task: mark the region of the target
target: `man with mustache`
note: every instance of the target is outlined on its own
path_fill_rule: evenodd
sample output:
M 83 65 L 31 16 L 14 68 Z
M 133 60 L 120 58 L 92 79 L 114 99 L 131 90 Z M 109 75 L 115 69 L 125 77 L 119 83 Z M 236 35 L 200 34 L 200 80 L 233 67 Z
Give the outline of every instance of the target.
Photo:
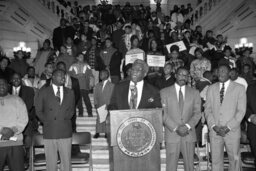
M 188 81 L 189 73 L 187 69 L 183 67 L 177 69 L 175 77 L 176 77 L 176 82 L 174 85 L 161 90 L 161 98 L 164 111 L 164 115 L 163 119 L 165 130 L 166 154 L 166 171 L 176 171 L 180 153 L 181 151 L 183 158 L 185 171 L 194 171 L 194 164 L 193 166 L 194 159 L 194 155 L 196 138 L 196 134 L 195 127 L 200 119 L 201 117 L 201 101 L 200 96 L 198 91 L 186 85 Z
M 146 62 L 138 59 L 133 63 L 130 80 L 125 81 L 118 83 L 120 84 L 115 85 L 109 107 L 110 110 L 135 109 L 140 109 L 161 108 L 160 95 L 158 89 L 149 84 L 143 80 L 147 73 L 149 68 Z M 128 162 L 124 160 L 128 159 L 123 156 L 125 155 L 120 155 L 119 148 L 118 146 L 114 146 L 111 150 L 115 155 L 113 156 L 116 162 L 122 167 L 123 171 L 134 171 L 138 170 L 137 166 L 141 164 L 141 161 L 151 161 L 151 164 L 144 166 L 144 170 L 153 171 L 160 170 L 160 164 L 158 167 L 158 163 L 160 163 L 160 147 L 158 142 L 152 150 L 151 154 L 155 155 L 146 155 L 140 158 L 130 158 Z M 118 167 L 113 169 L 118 171 Z

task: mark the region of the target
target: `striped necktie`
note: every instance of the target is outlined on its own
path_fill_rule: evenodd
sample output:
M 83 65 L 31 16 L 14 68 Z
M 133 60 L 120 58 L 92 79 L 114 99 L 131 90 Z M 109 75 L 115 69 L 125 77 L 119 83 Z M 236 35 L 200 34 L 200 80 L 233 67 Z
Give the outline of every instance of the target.
M 225 85 L 226 84 L 222 83 L 222 87 L 220 91 L 220 102 L 222 105 L 222 103 L 224 99 Z

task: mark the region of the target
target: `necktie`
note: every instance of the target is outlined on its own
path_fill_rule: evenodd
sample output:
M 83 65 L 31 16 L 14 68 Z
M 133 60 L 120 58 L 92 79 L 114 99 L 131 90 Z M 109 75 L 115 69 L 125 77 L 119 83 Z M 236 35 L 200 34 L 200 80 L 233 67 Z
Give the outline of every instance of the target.
M 220 101 L 221 105 L 224 99 L 224 95 L 225 87 L 224 83 L 222 83 L 222 87 L 220 91 Z
M 56 97 L 59 103 L 61 103 L 60 91 L 60 87 L 59 86 L 56 93 Z
M 181 86 L 179 92 L 179 107 L 182 114 L 183 111 L 184 101 L 183 94 L 181 90 Z
M 137 105 L 137 90 L 136 83 L 135 85 L 130 87 L 131 92 L 130 105 L 130 109 L 136 109 Z

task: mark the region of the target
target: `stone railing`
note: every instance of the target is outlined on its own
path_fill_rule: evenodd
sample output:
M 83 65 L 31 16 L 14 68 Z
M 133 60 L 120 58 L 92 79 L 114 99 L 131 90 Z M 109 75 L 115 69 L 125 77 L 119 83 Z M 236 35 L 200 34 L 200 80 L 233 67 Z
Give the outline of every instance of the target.
M 60 18 L 64 18 L 68 20 L 70 22 L 75 16 L 66 8 L 56 0 L 38 0 L 40 3 L 50 11 L 60 19 Z
M 221 1 L 224 1 L 222 0 L 204 0 L 186 17 L 186 19 L 190 19 L 191 21 L 192 26 L 194 25 L 210 12 L 213 11 L 214 8 L 219 5 Z

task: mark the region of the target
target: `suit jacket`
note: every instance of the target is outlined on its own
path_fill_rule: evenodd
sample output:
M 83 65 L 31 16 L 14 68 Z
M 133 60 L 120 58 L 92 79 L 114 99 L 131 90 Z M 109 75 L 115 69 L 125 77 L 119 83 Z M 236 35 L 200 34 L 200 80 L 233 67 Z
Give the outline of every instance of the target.
M 245 117 L 247 121 L 252 114 L 256 114 L 256 82 L 255 82 L 253 83 L 252 84 L 248 86 L 247 91 L 247 108 Z M 249 139 L 256 138 L 255 135 L 256 129 L 256 125 L 252 124 L 254 123 L 248 122 L 247 133 Z
M 102 90 L 103 86 L 103 82 L 98 83 L 95 87 L 94 90 L 94 104 L 96 108 L 98 108 L 105 104 L 108 105 L 109 105 L 112 94 L 114 88 L 114 84 L 109 81 L 108 80 L 104 87 L 103 92 Z
M 60 105 L 54 93 L 53 87 L 51 86 L 47 86 L 49 87 L 44 87 L 40 89 L 35 102 L 36 112 L 36 113 L 38 117 L 43 123 L 43 135 L 45 139 L 53 139 L 70 138 L 72 135 L 72 126 L 71 119 L 74 114 L 75 102 L 74 91 L 64 87 L 63 92 L 63 99 L 61 104 Z
M 34 129 L 34 122 L 36 118 L 34 108 L 34 98 L 35 94 L 33 88 L 25 86 L 22 85 L 19 92 L 19 96 L 24 102 L 26 106 L 28 113 L 29 121 L 26 127 L 23 132 L 26 135 L 31 135 Z M 12 94 L 12 86 L 9 91 L 10 94 Z
M 125 81 L 117 84 L 114 89 L 111 99 L 110 105 L 109 106 L 109 110 L 121 110 L 130 109 L 128 99 L 128 95 L 129 91 L 130 81 Z M 141 100 L 138 106 L 138 109 L 156 108 L 160 108 L 162 107 L 160 97 L 159 90 L 156 89 L 156 88 L 144 81 Z
M 71 78 L 72 89 L 74 93 L 75 99 L 75 105 L 77 105 L 80 98 L 80 87 L 78 79 L 75 78 L 71 76 L 70 78 Z M 42 87 L 47 87 L 51 85 L 51 79 L 47 79 L 45 85 Z
M 212 125 L 223 126 L 227 126 L 231 128 L 231 131 L 226 135 L 234 138 L 238 138 L 241 136 L 240 133 L 240 124 L 245 114 L 246 110 L 246 94 L 244 86 L 241 85 L 232 81 L 230 81 L 230 83 L 226 90 L 222 104 L 220 104 L 220 84 L 219 82 L 212 85 L 208 88 L 207 96 L 205 106 L 205 113 L 208 125 L 208 128 L 211 130 L 212 134 L 210 135 L 216 135 L 216 133 L 210 129 L 214 126 Z
M 200 96 L 198 91 L 188 86 L 185 86 L 185 95 L 183 111 L 181 112 L 179 108 L 179 104 L 175 87 L 175 85 L 173 85 L 173 86 L 165 88 L 160 91 L 162 103 L 164 111 L 164 115 L 163 119 L 165 130 L 165 140 L 167 143 L 171 143 L 178 142 L 182 139 L 188 142 L 195 142 L 196 140 L 196 134 L 195 127 L 197 124 L 201 117 L 201 101 Z M 173 130 L 179 126 L 185 124 L 189 124 L 191 128 L 188 135 L 183 138 L 181 137 L 175 132 Z

